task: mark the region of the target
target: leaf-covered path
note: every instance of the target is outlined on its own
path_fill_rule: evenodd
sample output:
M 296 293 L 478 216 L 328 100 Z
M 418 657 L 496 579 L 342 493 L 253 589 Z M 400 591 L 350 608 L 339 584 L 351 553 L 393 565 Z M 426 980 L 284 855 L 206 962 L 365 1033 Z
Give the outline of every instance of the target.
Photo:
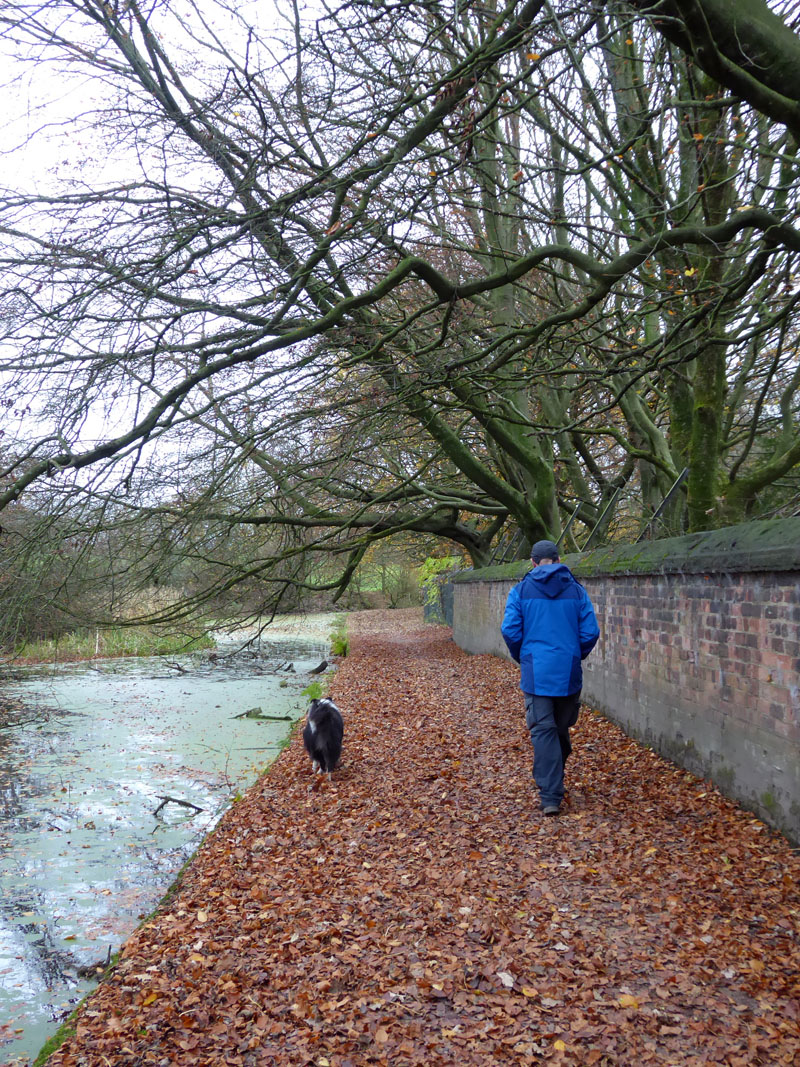
M 454 646 L 447 628 L 422 626 L 418 611 L 350 615 L 351 649 L 331 685 L 347 721 L 342 768 L 315 791 L 299 734 L 266 776 L 230 811 L 200 851 L 172 900 L 128 941 L 115 974 L 101 986 L 81 1015 L 77 1034 L 50 1061 L 52 1067 L 131 1065 L 435 1065 L 552 1064 L 776 1065 L 799 1059 L 800 861 L 786 842 L 706 785 L 632 742 L 603 718 L 585 710 L 576 731 L 565 814 L 554 820 L 540 816 L 531 778 L 531 757 L 514 666 L 491 657 L 466 655 Z

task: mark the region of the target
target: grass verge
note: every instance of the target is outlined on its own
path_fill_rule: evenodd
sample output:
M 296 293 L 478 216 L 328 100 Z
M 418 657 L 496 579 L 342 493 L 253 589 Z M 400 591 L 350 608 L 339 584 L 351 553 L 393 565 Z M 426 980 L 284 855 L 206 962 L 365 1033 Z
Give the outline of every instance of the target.
M 87 631 L 78 631 L 55 638 L 21 643 L 14 650 L 7 653 L 17 663 L 44 663 L 89 660 L 99 658 L 177 654 L 215 647 L 215 641 L 206 635 L 168 634 L 146 627 L 121 627 L 117 628 Z

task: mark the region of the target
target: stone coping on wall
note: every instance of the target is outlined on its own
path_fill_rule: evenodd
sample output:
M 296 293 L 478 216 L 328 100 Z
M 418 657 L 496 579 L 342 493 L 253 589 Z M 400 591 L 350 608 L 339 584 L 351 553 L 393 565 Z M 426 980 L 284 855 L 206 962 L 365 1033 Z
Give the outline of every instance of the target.
M 603 546 L 583 554 L 575 553 L 567 555 L 562 559 L 578 577 L 583 577 L 667 573 L 699 573 L 781 571 L 800 571 L 800 516 L 786 518 L 755 521 L 721 529 L 632 544 Z M 449 579 L 454 582 L 520 580 L 531 567 L 529 559 L 460 573 Z

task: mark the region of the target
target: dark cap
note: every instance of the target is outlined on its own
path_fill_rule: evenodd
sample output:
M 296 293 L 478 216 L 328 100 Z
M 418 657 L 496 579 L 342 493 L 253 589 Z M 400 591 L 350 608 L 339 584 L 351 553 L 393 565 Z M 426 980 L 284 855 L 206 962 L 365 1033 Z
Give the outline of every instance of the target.
M 559 554 L 558 549 L 555 543 L 549 540 L 542 540 L 535 543 L 531 550 L 531 559 L 537 564 L 542 558 L 547 558 L 555 560 L 559 558 Z

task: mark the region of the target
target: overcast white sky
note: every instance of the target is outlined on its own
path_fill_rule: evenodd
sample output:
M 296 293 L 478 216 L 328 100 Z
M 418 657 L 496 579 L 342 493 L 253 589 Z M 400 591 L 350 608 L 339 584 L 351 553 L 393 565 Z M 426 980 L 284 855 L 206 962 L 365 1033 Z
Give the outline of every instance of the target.
M 21 56 L 12 43 L 0 37 L 0 94 L 3 104 L 3 118 L 0 124 L 0 155 L 3 159 L 0 185 L 21 191 L 40 192 L 52 187 L 53 178 L 100 181 L 112 182 L 124 175 L 124 162 L 105 152 L 96 152 L 92 132 L 85 130 L 82 117 L 104 103 L 108 91 L 97 73 L 88 75 L 55 62 L 54 54 L 44 62 Z M 202 24 L 217 32 L 230 50 L 246 45 L 240 18 L 246 19 L 266 38 L 286 23 L 280 12 L 292 10 L 287 0 L 253 0 L 232 4 L 238 17 L 234 18 L 215 0 L 173 0 L 158 6 L 151 24 L 174 49 L 184 42 L 191 44 L 184 31 L 188 27 L 212 48 L 211 35 Z M 310 15 L 317 5 L 306 1 L 299 6 Z M 86 30 L 86 43 L 96 37 L 96 31 Z M 0 0 L 0 6 L 14 7 L 13 0 Z M 74 31 L 65 34 L 73 39 Z

